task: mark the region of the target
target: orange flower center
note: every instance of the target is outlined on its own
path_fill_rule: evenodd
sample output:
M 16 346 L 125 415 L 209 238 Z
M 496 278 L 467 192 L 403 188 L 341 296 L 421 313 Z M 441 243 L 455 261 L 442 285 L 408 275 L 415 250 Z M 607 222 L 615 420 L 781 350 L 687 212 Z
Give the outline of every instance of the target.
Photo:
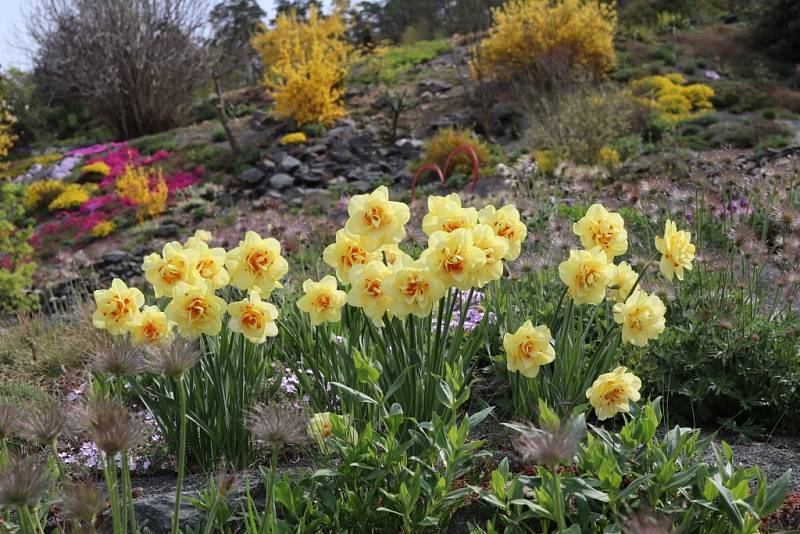
M 625 398 L 625 392 L 624 387 L 620 384 L 614 384 L 607 389 L 603 396 L 605 401 L 610 404 L 617 404 Z
M 594 286 L 599 282 L 600 274 L 594 269 L 589 267 L 585 267 L 577 276 L 578 287 L 579 286 L 583 288 L 590 288 Z
M 607 248 L 613 239 L 615 234 L 615 229 L 614 225 L 609 225 L 605 228 L 598 226 L 592 233 L 592 241 L 600 245 L 604 248 Z
M 209 306 L 208 302 L 203 298 L 198 296 L 192 298 L 189 304 L 186 308 L 187 313 L 192 320 L 199 321 L 206 318 Z
M 365 211 L 363 218 L 366 225 L 372 227 L 376 229 L 380 228 L 385 222 L 387 218 L 382 207 L 378 206 L 374 206 Z
M 251 330 L 261 330 L 264 325 L 264 317 L 262 313 L 254 308 L 252 305 L 247 305 L 244 309 L 240 320 L 243 326 Z
M 316 300 L 317 307 L 323 310 L 328 310 L 331 306 L 331 296 L 327 294 L 323 294 L 318 296 Z
M 214 272 L 214 261 L 210 259 L 203 259 L 198 262 L 197 267 L 197 271 L 201 277 L 205 279 L 209 279 L 213 278 Z
M 354 265 L 358 265 L 366 263 L 367 257 L 367 252 L 363 249 L 356 246 L 348 247 L 347 253 L 343 254 L 340 259 L 340 262 L 348 267 L 352 267 Z
M 253 273 L 259 273 L 268 270 L 271 264 L 271 259 L 267 250 L 263 249 L 259 249 L 251 252 L 247 257 L 246 262 L 250 271 Z
M 160 273 L 163 281 L 170 285 L 174 285 L 183 280 L 185 274 L 183 274 L 185 265 L 183 261 L 179 259 L 174 259 L 168 261 L 161 269 Z
M 332 425 L 328 423 L 321 423 L 319 426 L 320 433 L 324 439 L 325 438 L 330 437 L 332 434 Z
M 155 321 L 149 321 L 143 325 L 142 330 L 144 337 L 151 341 L 156 340 L 161 337 L 161 331 Z
M 446 255 L 443 267 L 446 272 L 451 273 L 461 273 L 464 269 L 464 260 L 463 256 L 457 253 Z
M 366 280 L 364 284 L 364 288 L 365 292 L 374 297 L 379 297 L 382 295 L 381 284 L 380 280 Z
M 404 293 L 409 296 L 412 297 L 423 294 L 427 291 L 429 286 L 428 283 L 422 280 L 415 276 L 408 280 L 403 290 Z
M 107 305 L 107 310 L 102 314 L 107 317 L 118 320 L 128 315 L 130 311 L 130 299 L 119 295 L 116 295 L 111 298 Z
M 449 221 L 443 224 L 442 227 L 444 231 L 450 233 L 454 231 L 463 227 L 462 221 L 458 220 L 452 220 L 454 221 Z
M 508 239 L 513 239 L 514 233 L 513 226 L 507 223 L 503 222 L 496 222 L 494 226 L 495 228 L 496 235 Z

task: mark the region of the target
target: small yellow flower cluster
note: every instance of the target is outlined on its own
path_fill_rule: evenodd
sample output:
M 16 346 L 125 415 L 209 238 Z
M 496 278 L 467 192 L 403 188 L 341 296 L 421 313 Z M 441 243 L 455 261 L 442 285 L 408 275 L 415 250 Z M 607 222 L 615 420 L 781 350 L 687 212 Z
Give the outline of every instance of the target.
M 599 151 L 597 157 L 597 163 L 602 166 L 610 170 L 616 169 L 619 165 L 621 161 L 621 156 L 617 150 L 607 146 L 603 146 Z
M 112 234 L 116 229 L 116 225 L 113 221 L 105 220 L 97 223 L 93 226 L 91 232 L 93 237 L 98 238 L 103 238 L 108 236 Z
M 110 172 L 110 167 L 106 163 L 101 161 L 98 161 L 93 163 L 82 166 L 80 170 L 81 174 L 88 174 L 92 173 L 101 175 L 106 177 Z
M 518 211 L 510 205 L 497 209 L 491 205 L 479 210 L 463 207 L 457 193 L 444 197 L 431 196 L 428 200 L 428 212 L 423 218 L 422 229 L 428 236 L 428 247 L 416 260 L 397 246 L 406 236 L 405 224 L 410 220 L 410 210 L 406 204 L 389 200 L 388 189 L 382 186 L 369 194 L 353 196 L 348 206 L 349 217 L 343 229 L 337 232 L 336 241 L 324 249 L 323 260 L 334 269 L 340 282 L 350 287 L 347 293 L 338 289 L 334 276 L 327 276 L 318 282 L 307 280 L 304 285 L 305 295 L 296 303 L 300 309 L 309 314 L 312 324 L 338 321 L 345 303 L 363 310 L 376 326 L 382 326 L 384 317 L 428 316 L 435 305 L 451 287 L 464 290 L 482 287 L 491 281 L 499 279 L 503 271 L 502 260 L 516 260 L 527 232 Z
M 165 212 L 168 195 L 168 188 L 161 167 L 150 170 L 140 167 L 138 168 L 128 165 L 122 175 L 117 179 L 116 186 L 118 196 L 127 200 L 139 207 L 137 217 L 140 222 L 144 221 L 147 217 L 154 218 Z
M 161 254 L 153 253 L 144 258 L 142 268 L 157 297 L 165 296 L 171 298 L 163 312 L 153 305 L 140 310 L 145 300 L 138 289 L 128 289 L 121 280 L 114 280 L 110 289 L 94 291 L 97 308 L 94 317 L 94 325 L 115 335 L 130 333 L 133 344 L 161 344 L 171 339 L 174 326 L 186 339 L 194 339 L 204 334 L 212 336 L 220 332 L 225 313 L 229 316 L 229 329 L 241 333 L 253 343 L 261 343 L 278 333 L 275 321 L 278 317 L 278 309 L 266 300 L 274 289 L 281 286 L 279 281 L 288 271 L 288 263 L 281 255 L 280 243 L 272 238 L 264 239 L 255 232 L 248 232 L 238 247 L 226 252 L 223 248 L 210 248 L 211 233 L 200 230 L 183 244 L 176 241 L 165 244 Z M 248 293 L 242 301 L 227 303 L 215 293 L 229 284 Z
M 664 76 L 650 76 L 631 82 L 630 89 L 634 100 L 652 108 L 669 121 L 677 122 L 689 119 L 713 109 L 712 99 L 714 95 L 714 91 L 710 86 L 698 83 L 687 85 L 684 77 L 678 73 L 671 73 Z
M 27 187 L 25 197 L 23 201 L 23 205 L 27 210 L 32 211 L 48 206 L 51 202 L 63 192 L 65 188 L 65 184 L 58 180 L 41 180 L 33 183 Z
M 297 132 L 293 132 L 285 135 L 280 138 L 279 144 L 283 145 L 303 143 L 307 141 L 307 137 L 305 133 L 301 131 Z
M 49 211 L 71 210 L 79 207 L 91 198 L 91 189 L 79 184 L 69 184 L 58 196 L 49 203 L 48 207 Z

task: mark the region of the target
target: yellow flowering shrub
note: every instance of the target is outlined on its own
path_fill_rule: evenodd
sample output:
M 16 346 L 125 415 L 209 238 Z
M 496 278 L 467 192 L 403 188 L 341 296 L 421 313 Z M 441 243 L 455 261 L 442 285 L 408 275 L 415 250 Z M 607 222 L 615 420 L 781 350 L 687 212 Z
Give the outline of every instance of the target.
M 487 145 L 480 139 L 476 133 L 470 130 L 453 127 L 449 127 L 440 130 L 430 139 L 426 145 L 423 159 L 427 162 L 432 162 L 444 168 L 447 158 L 454 149 L 463 145 L 471 147 L 474 151 L 481 167 L 490 163 L 491 154 Z M 466 154 L 458 154 L 451 165 L 455 169 L 469 169 L 472 162 Z
M 92 228 L 91 232 L 93 237 L 98 238 L 103 238 L 108 236 L 112 234 L 116 229 L 116 224 L 112 221 L 105 220 L 107 221 L 101 221 L 95 224 Z
M 616 12 L 612 6 L 606 3 L 577 0 L 510 0 L 493 11 L 493 24 L 488 36 L 479 44 L 473 64 L 473 75 L 477 77 L 489 76 L 510 79 L 520 74 L 528 74 L 541 81 L 548 81 L 557 76 L 571 78 L 589 75 L 594 78 L 602 78 L 616 63 L 613 40 L 616 27 Z
M 534 151 L 534 158 L 540 170 L 547 174 L 553 173 L 560 163 L 560 159 L 558 155 L 555 151 L 548 149 L 542 149 Z
M 597 163 L 602 166 L 610 170 L 612 170 L 618 167 L 621 161 L 621 157 L 619 153 L 616 149 L 607 146 L 603 146 L 599 151 L 597 157 Z
M 632 81 L 629 87 L 634 100 L 653 109 L 666 119 L 673 122 L 677 122 L 690 119 L 700 114 L 713 110 L 711 99 L 714 95 L 714 91 L 710 86 L 698 83 L 687 85 L 684 77 L 677 73 L 671 73 L 665 76 L 655 75 Z
M 141 222 L 148 218 L 154 218 L 166 212 L 166 204 L 168 197 L 168 190 L 162 169 L 158 167 L 151 171 L 142 167 L 136 168 L 128 164 L 122 175 L 117 179 L 116 190 L 119 197 L 126 199 L 138 207 L 137 219 Z
M 307 135 L 303 132 L 292 132 L 281 137 L 278 143 L 282 145 L 293 144 L 297 144 L 302 143 L 307 141 Z
M 15 117 L 5 109 L 5 104 L 0 94 L 0 171 L 2 171 L 7 165 L 1 161 L 7 156 L 17 137 L 10 130 L 16 121 Z
M 93 163 L 82 166 L 80 170 L 81 174 L 88 174 L 92 173 L 97 174 L 104 176 L 108 175 L 110 171 L 109 165 L 102 161 L 98 161 Z
M 30 211 L 34 211 L 47 206 L 67 188 L 63 182 L 56 180 L 41 180 L 31 184 L 27 189 L 23 203 L 26 209 Z
M 71 210 L 76 209 L 81 206 L 84 202 L 88 201 L 91 196 L 89 189 L 79 184 L 68 184 L 65 188 L 58 196 L 49 203 L 48 207 L 49 211 Z
M 341 102 L 344 92 L 344 81 L 349 67 L 352 49 L 345 39 L 346 26 L 338 12 L 326 18 L 320 14 L 318 9 L 311 8 L 307 20 L 301 20 L 293 13 L 283 13 L 278 16 L 274 28 L 259 33 L 252 38 L 251 45 L 261 56 L 265 69 L 264 84 L 268 93 L 275 101 L 274 115 L 280 118 L 292 118 L 300 125 L 312 123 L 330 124 L 347 113 Z

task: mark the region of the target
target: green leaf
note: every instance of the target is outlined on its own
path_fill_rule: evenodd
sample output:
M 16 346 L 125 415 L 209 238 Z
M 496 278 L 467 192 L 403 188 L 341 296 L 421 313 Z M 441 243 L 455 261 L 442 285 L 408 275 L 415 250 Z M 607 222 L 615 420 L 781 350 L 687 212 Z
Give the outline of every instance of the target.
M 624 501 L 626 499 L 635 492 L 637 488 L 645 482 L 651 479 L 655 475 L 651 474 L 644 475 L 634 480 L 625 488 L 616 495 L 615 500 L 618 502 Z
M 724 486 L 721 480 L 716 476 L 714 477 L 710 477 L 709 479 L 719 492 L 719 499 L 721 502 L 721 507 L 730 521 L 737 529 L 741 530 L 744 526 L 744 520 L 739 510 L 734 501 L 735 500 L 730 490 Z
M 527 499 L 515 499 L 509 502 L 510 505 L 516 505 L 526 507 L 530 511 L 537 517 L 539 517 L 550 520 L 554 520 L 555 519 L 551 512 L 539 505 Z
M 759 515 L 763 517 L 773 513 L 778 510 L 784 501 L 788 488 L 788 486 L 792 471 L 788 470 L 780 477 L 768 486 L 766 500 L 760 510 L 758 510 Z
M 378 402 L 367 395 L 341 383 L 337 382 L 331 382 L 331 385 L 335 386 L 341 389 L 355 397 L 359 402 L 367 403 L 369 404 L 378 405 Z

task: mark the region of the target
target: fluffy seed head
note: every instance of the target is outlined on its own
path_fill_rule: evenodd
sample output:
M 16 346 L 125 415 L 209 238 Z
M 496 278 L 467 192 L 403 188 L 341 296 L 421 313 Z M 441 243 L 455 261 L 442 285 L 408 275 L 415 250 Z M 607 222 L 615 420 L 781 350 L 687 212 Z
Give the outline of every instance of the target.
M 543 428 L 538 428 L 532 425 L 526 425 L 520 433 L 513 439 L 513 445 L 525 461 L 530 461 L 536 464 L 553 467 L 565 461 L 570 461 L 575 455 L 579 444 L 585 436 L 585 420 L 583 414 L 557 423 L 549 424 L 542 424 Z
M 81 521 L 91 525 L 97 516 L 105 510 L 107 503 L 102 493 L 89 485 L 83 484 L 74 484 L 67 487 L 61 499 L 61 505 L 66 516 L 71 519 Z
M 162 347 L 156 347 L 151 350 L 150 364 L 152 371 L 173 377 L 178 377 L 183 375 L 187 371 L 196 365 L 203 355 L 194 343 L 180 338 L 177 338 L 167 345 Z
M 22 420 L 19 432 L 20 436 L 30 441 L 38 442 L 44 444 L 48 444 L 56 440 L 59 435 L 63 433 L 67 425 L 67 418 L 61 407 L 55 404 L 47 404 L 36 409 L 31 412 L 27 419 Z
M 13 460 L 0 471 L 0 507 L 33 507 L 38 505 L 44 493 L 50 485 L 49 471 L 43 466 L 36 464 L 31 458 L 23 460 Z
M 141 350 L 132 346 L 126 339 L 106 335 L 99 337 L 93 348 L 93 357 L 92 366 L 93 370 L 113 375 L 118 377 L 137 374 L 146 370 L 146 363 Z
M 0 406 L 0 440 L 7 439 L 17 430 L 19 418 L 19 411 L 15 408 L 4 404 Z
M 118 401 L 106 399 L 95 399 L 81 410 L 78 423 L 88 436 L 97 446 L 101 450 L 109 455 L 114 455 L 119 452 L 127 451 L 142 442 L 144 435 L 144 424 L 137 419 Z
M 300 410 L 284 405 L 272 405 L 256 404 L 247 415 L 247 421 L 253 434 L 260 440 L 266 443 L 271 447 L 282 447 L 286 445 L 303 443 L 307 438 L 306 429 L 307 419 Z

